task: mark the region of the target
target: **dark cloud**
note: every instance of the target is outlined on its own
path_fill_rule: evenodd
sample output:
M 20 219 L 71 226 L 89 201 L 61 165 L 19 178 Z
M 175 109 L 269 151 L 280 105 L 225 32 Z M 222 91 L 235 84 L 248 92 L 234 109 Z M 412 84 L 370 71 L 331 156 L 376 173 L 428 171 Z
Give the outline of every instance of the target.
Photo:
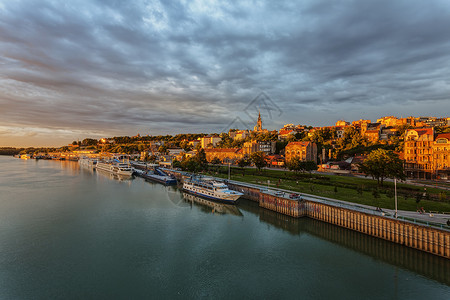
M 0 5 L 0 127 L 15 126 L 93 132 L 100 134 L 167 133 L 198 131 L 210 132 L 220 130 L 238 116 L 244 118 L 242 111 L 252 99 L 262 91 L 266 92 L 283 112 L 282 117 L 265 120 L 265 124 L 274 128 L 285 123 L 305 123 L 313 125 L 329 125 L 339 119 L 377 118 L 383 115 L 425 114 L 442 115 L 449 103 L 450 53 L 450 4 L 446 1 L 320 1 L 241 1 L 233 4 L 222 1 L 89 1 L 63 2 L 22 0 Z M 424 101 L 429 103 L 424 111 Z

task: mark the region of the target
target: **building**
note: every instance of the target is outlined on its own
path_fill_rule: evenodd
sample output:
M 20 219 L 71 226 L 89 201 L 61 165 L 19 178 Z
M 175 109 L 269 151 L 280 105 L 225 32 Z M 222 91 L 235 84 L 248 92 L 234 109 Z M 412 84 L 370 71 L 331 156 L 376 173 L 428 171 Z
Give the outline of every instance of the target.
M 367 123 L 371 123 L 371 120 L 365 120 L 361 119 L 357 121 L 353 121 L 352 123 L 352 127 L 353 126 L 356 128 L 361 128 L 362 124 Z
M 200 142 L 199 140 L 190 140 L 192 141 L 188 141 L 187 144 L 193 148 L 195 149 Z
M 275 153 L 276 143 L 277 142 L 271 141 L 258 141 L 257 144 L 257 151 L 262 152 L 263 152 L 267 155 L 269 155 Z
M 305 131 L 305 127 L 301 125 L 287 124 L 286 124 L 279 130 L 278 135 L 278 139 L 281 140 L 285 140 L 292 135 L 294 135 L 298 133 L 301 133 Z
M 218 136 L 209 136 L 211 135 L 200 138 L 199 139 L 202 148 L 207 149 L 205 148 L 215 147 L 219 141 L 220 142 L 222 139 Z
M 253 132 L 260 133 L 267 133 L 270 132 L 266 129 L 263 129 L 262 126 L 262 121 L 260 112 L 259 111 L 257 123 L 254 127 L 254 128 Z
M 417 122 L 421 123 L 421 126 L 429 126 L 433 127 L 442 126 L 446 126 L 447 124 L 447 118 L 426 117 L 419 117 L 417 121 Z
M 295 129 L 281 128 L 278 134 L 278 139 L 280 140 L 284 140 L 288 138 L 290 136 L 295 134 L 296 132 L 293 130 Z
M 405 136 L 404 149 L 405 171 L 407 176 L 417 178 L 431 178 L 431 174 L 433 169 L 433 156 L 434 128 L 422 128 L 420 129 L 413 129 L 407 130 Z
M 252 141 L 250 142 L 245 142 L 242 149 L 243 150 L 243 154 L 248 156 L 258 151 L 258 143 L 256 141 Z
M 345 126 L 335 126 L 336 132 L 336 138 L 339 139 L 343 137 L 345 132 L 345 127 L 347 126 L 343 127 Z
M 259 152 L 263 152 L 267 155 L 273 154 L 275 151 L 276 146 L 276 142 L 272 141 L 253 141 L 249 142 L 245 142 L 242 149 L 244 155 L 251 155 L 252 153 Z
M 435 139 L 432 145 L 433 154 L 432 159 L 432 167 L 436 177 L 439 179 L 445 179 L 447 180 L 450 176 L 450 133 L 442 133 L 436 135 Z
M 361 126 L 361 135 L 366 138 L 371 142 L 378 142 L 380 138 L 381 132 L 384 127 L 384 125 L 380 123 L 362 123 Z
M 279 155 L 267 155 L 266 158 L 267 164 L 271 167 L 280 167 L 280 168 L 284 167 L 285 163 L 285 160 L 283 156 Z
M 255 127 L 254 126 L 254 131 L 257 132 L 261 132 L 263 131 L 262 126 L 262 122 L 260 112 L 259 113 L 257 123 Z
M 288 162 L 293 158 L 297 156 L 298 157 L 302 160 L 305 161 L 313 161 L 317 163 L 317 145 L 314 143 L 308 141 L 304 141 L 302 142 L 291 142 L 286 146 L 285 150 L 285 154 L 286 162 Z
M 378 121 L 375 122 L 382 124 L 386 127 L 390 127 L 397 126 L 398 120 L 398 118 L 393 116 L 386 116 L 376 120 Z
M 235 140 L 242 140 L 246 138 L 250 135 L 250 131 L 248 130 L 238 130 L 229 134 L 231 139 L 232 137 Z
M 381 131 L 379 138 L 382 141 L 387 141 L 389 140 L 391 136 L 395 136 L 398 130 L 394 127 L 389 127 L 387 128 L 382 128 Z
M 214 159 L 217 158 L 223 163 L 227 163 L 229 162 L 234 163 L 238 160 L 243 158 L 244 157 L 242 149 L 234 148 L 217 148 L 213 149 L 205 149 L 206 158 L 208 162 L 210 162 Z
M 337 127 L 345 127 L 350 125 L 350 123 L 345 121 L 346 120 L 338 120 L 335 125 Z

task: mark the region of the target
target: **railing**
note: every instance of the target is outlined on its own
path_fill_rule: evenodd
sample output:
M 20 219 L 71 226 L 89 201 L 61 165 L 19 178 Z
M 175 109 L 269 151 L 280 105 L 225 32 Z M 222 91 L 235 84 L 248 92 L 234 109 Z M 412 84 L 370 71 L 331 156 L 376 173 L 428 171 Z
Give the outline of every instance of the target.
M 355 204 L 347 203 L 334 199 L 325 197 L 302 193 L 286 190 L 275 188 L 270 188 L 270 190 L 279 191 L 290 194 L 294 193 L 301 195 L 303 199 L 309 201 L 346 209 L 354 211 L 368 214 L 372 215 L 385 217 L 391 219 L 395 219 L 410 223 L 424 225 L 430 227 L 436 228 L 447 231 L 450 231 L 450 226 L 443 224 L 433 222 L 425 221 L 418 219 L 407 217 L 397 216 L 396 219 L 394 215 L 381 211 L 379 211 L 369 208 Z M 254 188 L 258 189 L 263 192 L 265 190 L 269 189 L 265 186 L 237 181 L 229 180 L 230 183 Z M 281 197 L 292 200 L 285 196 L 278 195 L 276 196 Z

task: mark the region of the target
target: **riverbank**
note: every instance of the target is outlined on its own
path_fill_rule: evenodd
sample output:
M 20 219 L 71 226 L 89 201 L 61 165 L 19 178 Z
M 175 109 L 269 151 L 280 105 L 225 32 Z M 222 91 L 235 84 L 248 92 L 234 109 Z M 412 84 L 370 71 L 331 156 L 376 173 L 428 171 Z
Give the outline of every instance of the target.
M 377 181 L 365 178 L 345 176 L 299 173 L 281 170 L 265 170 L 259 171 L 255 169 L 241 168 L 232 167 L 230 170 L 230 179 L 248 183 L 257 184 L 289 190 L 301 193 L 305 193 L 332 198 L 353 203 L 389 209 L 395 209 L 394 192 L 394 183 L 386 181 L 382 188 L 377 187 Z M 418 208 L 422 208 L 428 212 L 450 213 L 450 191 L 433 187 L 426 187 L 404 183 L 397 183 L 398 201 L 398 210 L 417 212 Z M 206 174 L 222 178 L 228 178 L 228 167 L 223 166 L 221 167 L 212 167 Z

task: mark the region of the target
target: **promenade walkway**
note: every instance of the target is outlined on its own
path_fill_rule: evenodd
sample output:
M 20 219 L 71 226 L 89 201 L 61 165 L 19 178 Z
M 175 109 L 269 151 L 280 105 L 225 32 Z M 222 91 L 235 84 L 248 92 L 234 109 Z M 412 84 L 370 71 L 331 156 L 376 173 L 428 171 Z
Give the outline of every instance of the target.
M 377 207 L 361 204 L 357 204 L 336 199 L 303 193 L 293 191 L 264 185 L 248 183 L 239 181 L 225 179 L 211 176 L 207 176 L 215 179 L 215 180 L 228 182 L 239 185 L 258 189 L 265 193 L 269 193 L 283 198 L 290 199 L 291 194 L 301 195 L 302 199 L 348 209 L 374 215 L 384 216 L 390 218 L 395 218 L 395 210 L 383 208 L 380 212 Z M 450 226 L 447 225 L 447 221 L 450 220 L 450 214 L 438 214 L 430 212 L 422 213 L 409 211 L 397 210 L 397 218 L 405 220 L 410 222 L 423 224 L 441 229 L 450 230 Z M 191 173 L 170 169 L 165 169 L 165 170 L 179 173 L 186 176 L 192 175 Z

